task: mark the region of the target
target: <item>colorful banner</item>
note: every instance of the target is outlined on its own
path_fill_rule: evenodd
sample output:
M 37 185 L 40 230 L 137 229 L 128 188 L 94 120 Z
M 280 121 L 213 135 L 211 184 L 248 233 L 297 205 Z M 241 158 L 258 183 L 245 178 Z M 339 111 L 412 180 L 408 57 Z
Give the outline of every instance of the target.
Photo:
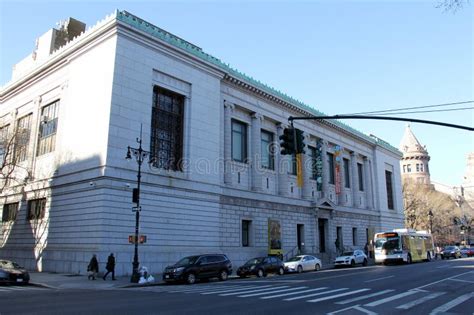
M 279 221 L 277 220 L 268 219 L 268 251 L 269 255 L 280 255 L 284 252 L 282 250 L 281 233 L 281 226 Z
M 323 170 L 322 149 L 323 144 L 321 139 L 320 138 L 317 142 L 316 149 L 316 155 L 315 160 L 316 166 L 315 164 L 316 173 L 316 177 L 317 191 L 322 191 Z
M 336 194 L 340 194 L 341 192 L 341 181 L 342 183 L 341 174 L 342 154 L 340 146 L 335 146 L 334 152 L 335 162 L 335 190 Z

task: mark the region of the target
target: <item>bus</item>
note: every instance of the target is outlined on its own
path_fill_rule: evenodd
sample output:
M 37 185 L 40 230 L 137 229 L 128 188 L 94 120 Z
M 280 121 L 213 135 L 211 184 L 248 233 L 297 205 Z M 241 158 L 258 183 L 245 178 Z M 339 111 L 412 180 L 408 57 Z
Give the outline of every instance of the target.
M 435 257 L 435 253 L 432 235 L 426 231 L 418 231 L 411 229 L 394 229 L 393 231 L 378 233 L 374 234 L 374 243 L 375 263 L 382 264 L 393 262 L 401 262 L 409 264 L 418 261 L 429 261 Z

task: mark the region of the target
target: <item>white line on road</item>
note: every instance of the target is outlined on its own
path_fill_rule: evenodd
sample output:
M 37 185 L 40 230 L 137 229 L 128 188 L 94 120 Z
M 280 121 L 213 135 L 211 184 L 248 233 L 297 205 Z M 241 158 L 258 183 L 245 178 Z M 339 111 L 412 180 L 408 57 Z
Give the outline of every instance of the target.
M 391 292 L 395 290 L 387 289 L 389 290 L 386 290 L 370 294 L 354 298 L 338 302 L 335 303 L 341 305 L 342 305 L 365 299 L 381 295 Z
M 332 299 L 340 297 L 354 294 L 370 290 L 371 289 L 359 289 L 359 290 L 347 292 L 330 296 L 326 297 L 318 298 L 319 299 L 308 300 L 307 302 L 315 303 L 318 302 Z
M 276 293 L 292 291 L 304 289 L 308 288 L 305 286 L 302 287 L 296 287 L 287 289 L 275 290 L 277 291 L 260 292 L 251 294 L 241 295 L 237 297 L 251 297 L 255 296 L 266 295 Z
M 401 305 L 395 308 L 399 309 L 403 309 L 406 310 L 423 303 L 429 300 L 436 298 L 446 293 L 444 292 L 436 292 L 421 298 L 402 305 Z
M 365 306 L 370 306 L 368 307 L 376 306 L 392 301 L 398 299 L 403 298 L 403 297 L 415 294 L 420 292 L 414 291 L 406 291 L 408 292 L 400 293 L 400 294 L 385 298 L 385 299 L 380 300 L 369 303 L 364 305 Z
M 312 294 L 306 295 L 304 296 L 300 296 L 287 299 L 284 299 L 284 301 L 291 301 L 299 299 L 321 295 L 331 293 L 346 290 L 349 288 L 340 288 L 342 289 L 337 289 L 323 292 Z
M 201 293 L 202 295 L 217 294 L 230 292 L 243 291 L 251 289 L 272 287 L 271 286 L 273 285 L 258 286 L 256 285 L 253 285 L 249 286 L 241 286 L 234 288 L 229 288 L 229 287 L 211 291 L 207 292 L 203 292 Z
M 471 281 L 459 279 L 449 279 L 447 280 L 454 281 L 469 283 L 474 283 L 474 281 Z
M 449 279 L 452 279 L 466 274 L 473 273 L 473 271 L 469 271 L 469 272 L 462 273 L 455 276 L 450 277 L 439 280 L 422 286 L 416 288 L 414 289 L 419 289 L 439 283 L 445 281 Z
M 328 288 L 326 287 L 322 287 L 320 288 L 311 289 L 295 292 L 286 293 L 282 294 L 275 295 L 263 297 L 259 298 L 261 299 L 268 299 L 275 298 L 292 295 L 298 294 L 311 292 L 323 290 Z
M 433 310 L 430 314 L 431 315 L 433 315 L 445 312 L 454 307 L 460 304 L 474 296 L 474 292 L 471 292 L 471 293 L 463 295 Z
M 363 282 L 367 283 L 373 282 L 377 281 L 390 278 L 394 277 L 394 275 L 390 275 L 392 276 L 383 277 L 379 278 L 366 281 Z
M 331 315 L 343 312 L 345 312 L 351 309 L 354 309 L 366 314 L 371 315 L 378 315 L 378 313 L 365 309 L 361 307 L 359 306 L 361 305 L 354 305 L 340 310 L 328 313 L 325 315 Z
M 192 288 L 186 287 L 187 288 L 182 288 L 178 290 L 173 290 L 167 291 L 170 293 L 194 293 L 206 291 L 211 290 L 215 290 L 213 291 L 219 290 L 223 290 L 233 288 L 233 289 L 244 288 L 248 286 L 242 286 L 238 285 L 240 286 L 230 286 L 218 288 L 215 286 L 196 287 Z
M 218 295 L 220 296 L 227 296 L 236 295 L 244 293 L 249 293 L 267 291 L 271 290 L 287 288 L 289 286 L 276 286 L 278 287 L 274 287 L 262 289 L 261 288 L 248 290 L 249 291 L 240 292 L 236 292 L 221 294 Z M 238 291 L 243 291 L 241 290 L 240 290 Z

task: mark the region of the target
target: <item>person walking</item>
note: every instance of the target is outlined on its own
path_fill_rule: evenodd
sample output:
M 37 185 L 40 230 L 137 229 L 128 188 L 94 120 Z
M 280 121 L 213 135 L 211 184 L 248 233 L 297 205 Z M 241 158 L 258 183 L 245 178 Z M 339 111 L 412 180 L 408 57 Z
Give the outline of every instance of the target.
M 103 280 L 106 280 L 107 275 L 110 273 L 112 273 L 112 280 L 116 280 L 115 275 L 115 258 L 112 252 L 108 257 L 106 268 L 107 271 L 103 277 Z
M 88 273 L 88 279 L 91 280 L 96 280 L 96 276 L 98 272 L 99 267 L 98 262 L 96 255 L 97 254 L 93 254 L 93 256 L 90 261 L 87 269 Z

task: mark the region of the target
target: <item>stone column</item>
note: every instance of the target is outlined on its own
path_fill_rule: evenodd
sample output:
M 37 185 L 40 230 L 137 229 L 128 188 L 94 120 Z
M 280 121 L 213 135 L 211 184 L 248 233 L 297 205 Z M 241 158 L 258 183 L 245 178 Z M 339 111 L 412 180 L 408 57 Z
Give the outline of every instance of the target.
M 310 136 L 309 134 L 305 134 L 305 142 L 307 145 L 305 149 L 306 152 L 303 156 L 303 178 L 302 197 L 305 199 L 313 199 L 312 192 L 311 180 L 312 176 L 312 162 L 310 153 L 311 153 L 308 146 L 310 145 Z
M 351 152 L 351 168 L 352 174 L 351 178 L 352 198 L 353 208 L 357 208 L 359 203 L 358 198 L 357 199 L 359 189 L 358 184 L 358 179 L 357 160 L 357 156 L 355 152 Z
M 231 154 L 232 150 L 232 123 L 231 121 L 232 117 L 232 113 L 235 107 L 232 103 L 224 101 L 224 183 L 232 186 L 232 158 Z
M 277 174 L 277 184 L 276 190 L 280 196 L 288 196 L 289 194 L 288 182 L 289 184 L 288 175 L 287 162 L 288 156 L 284 156 L 280 154 L 280 145 L 277 146 L 277 151 L 275 155 L 275 170 Z M 278 139 L 282 135 L 286 125 L 280 123 L 277 126 L 277 135 Z
M 251 128 L 251 146 L 252 150 L 251 169 L 251 184 L 252 190 L 258 192 L 262 191 L 262 176 L 261 157 L 262 159 L 261 150 L 261 128 L 263 119 L 262 115 L 258 113 L 254 113 L 251 117 L 252 117 Z
M 322 189 L 322 197 L 324 198 L 328 198 L 329 196 L 329 167 L 328 158 L 327 154 L 328 142 L 324 140 L 322 140 L 322 145 L 321 156 L 323 164 Z
M 371 163 L 368 157 L 364 157 L 364 173 L 365 181 L 366 187 L 365 185 L 366 192 L 367 204 L 366 204 L 368 209 L 373 209 L 372 188 L 371 173 L 370 169 L 371 167 Z

